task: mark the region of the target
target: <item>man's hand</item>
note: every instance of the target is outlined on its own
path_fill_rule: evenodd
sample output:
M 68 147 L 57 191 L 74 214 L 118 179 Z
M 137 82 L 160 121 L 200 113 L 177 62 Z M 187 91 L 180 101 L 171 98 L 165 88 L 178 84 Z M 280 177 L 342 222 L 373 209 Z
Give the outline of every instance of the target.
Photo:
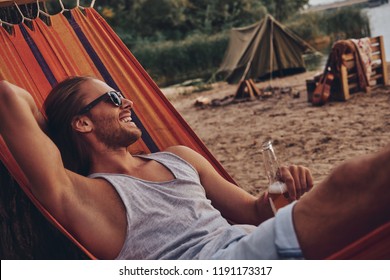
M 290 202 L 298 199 L 306 192 L 310 190 L 313 186 L 313 181 L 312 176 L 309 169 L 301 166 L 291 165 L 293 166 L 282 166 L 279 171 L 279 174 L 281 181 L 285 182 L 287 187 L 288 193 L 285 194 Z M 269 198 L 268 191 L 265 191 L 256 201 L 256 210 L 260 223 L 274 216 L 277 210 L 271 199 Z
M 297 165 L 293 165 L 289 166 L 282 166 L 279 171 L 280 173 L 280 179 L 286 184 L 288 192 L 288 198 L 292 201 L 299 199 L 304 193 L 310 190 L 313 186 L 313 179 L 311 173 L 309 169 L 305 167 Z

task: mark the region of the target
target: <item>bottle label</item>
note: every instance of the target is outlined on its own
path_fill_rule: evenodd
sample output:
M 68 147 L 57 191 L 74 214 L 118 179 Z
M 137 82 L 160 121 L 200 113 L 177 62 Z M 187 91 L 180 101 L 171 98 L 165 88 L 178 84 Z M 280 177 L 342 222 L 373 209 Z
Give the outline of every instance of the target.
M 279 181 L 275 181 L 277 182 L 274 182 L 269 186 L 268 191 L 271 194 L 282 194 L 286 192 L 287 192 L 287 187 L 285 183 Z

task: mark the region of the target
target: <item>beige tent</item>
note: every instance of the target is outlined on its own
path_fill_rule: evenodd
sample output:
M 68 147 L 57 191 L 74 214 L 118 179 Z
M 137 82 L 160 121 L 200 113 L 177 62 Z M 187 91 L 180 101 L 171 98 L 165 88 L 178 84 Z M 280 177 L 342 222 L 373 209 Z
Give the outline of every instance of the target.
M 249 26 L 241 28 L 232 28 L 229 43 L 223 62 L 217 72 L 217 76 L 221 76 L 230 83 L 235 83 L 241 80 L 250 79 L 255 79 L 277 74 L 284 75 L 305 71 L 305 65 L 302 55 L 306 52 L 315 52 L 316 50 L 307 43 L 274 19 L 271 15 L 267 15 L 264 19 L 259 22 Z

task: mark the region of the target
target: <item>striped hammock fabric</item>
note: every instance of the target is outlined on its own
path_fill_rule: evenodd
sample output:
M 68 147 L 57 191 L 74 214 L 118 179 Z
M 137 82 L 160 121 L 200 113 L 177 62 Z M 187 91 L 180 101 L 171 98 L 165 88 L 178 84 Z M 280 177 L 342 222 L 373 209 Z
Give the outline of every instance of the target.
M 113 88 L 120 91 L 135 103 L 133 119 L 143 132 L 142 140 L 130 148 L 131 153 L 147 152 L 156 152 L 170 146 L 181 144 L 192 148 L 205 156 L 226 179 L 233 182 L 233 180 L 208 150 L 166 98 L 116 34 L 93 8 L 70 9 L 66 16 L 62 13 L 50 17 L 50 27 L 40 19 L 31 20 L 32 29 L 23 23 L 14 26 L 12 34 L 0 27 L 0 79 L 4 79 L 24 88 L 30 92 L 38 105 L 41 106 L 50 89 L 58 82 L 69 76 L 82 75 L 93 76 L 103 80 Z M 331 257 L 332 258 L 364 258 L 368 255 L 372 258 L 390 258 L 389 250 L 381 251 L 378 256 L 376 248 L 384 244 L 389 248 L 390 223 L 370 235 Z M 50 215 L 33 196 L 29 188 L 29 184 L 10 153 L 2 139 L 0 139 L 0 159 L 30 199 L 44 215 L 49 220 L 90 258 L 96 258 L 89 252 Z

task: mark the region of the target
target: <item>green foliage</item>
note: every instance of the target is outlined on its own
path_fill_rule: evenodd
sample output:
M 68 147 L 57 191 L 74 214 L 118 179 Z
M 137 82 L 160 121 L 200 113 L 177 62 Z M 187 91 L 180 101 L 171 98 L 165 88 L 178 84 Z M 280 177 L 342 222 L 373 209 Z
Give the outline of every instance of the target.
M 306 41 L 309 41 L 315 38 L 323 35 L 323 31 L 320 29 L 323 24 L 317 14 L 313 13 L 305 13 L 301 14 L 295 16 L 291 18 L 286 22 L 286 26 L 300 37 Z
M 324 33 L 333 35 L 334 39 L 358 38 L 370 36 L 370 32 L 369 21 L 368 15 L 362 9 L 354 7 L 356 8 L 344 8 L 322 14 L 322 19 L 325 24 L 323 26 L 323 31 Z
M 161 86 L 165 86 L 171 84 L 180 82 L 197 77 L 208 79 L 215 71 L 222 60 L 228 41 L 228 34 L 223 33 L 211 36 L 198 34 L 191 36 L 184 40 L 178 42 L 174 41 L 169 41 L 154 43 L 148 43 L 138 44 L 132 49 L 133 53 L 151 76 Z
M 313 43 L 319 38 L 328 37 L 329 45 L 325 47 L 328 48 L 336 41 L 342 39 L 367 37 L 371 36 L 370 33 L 369 19 L 365 11 L 357 7 L 347 7 L 349 8 L 344 8 L 321 12 L 311 13 L 307 13 L 296 15 L 288 20 L 286 23 L 287 26 L 302 38 L 307 41 Z
M 279 21 L 284 21 L 288 19 L 290 17 L 296 14 L 303 7 L 309 3 L 309 0 L 264 0 L 260 1 L 264 4 L 268 11 L 268 13 L 272 14 L 274 18 L 278 20 Z
M 117 1 L 109 0 L 103 0 L 97 1 L 96 8 L 114 29 L 118 32 L 129 34 L 135 41 L 139 38 L 155 41 L 160 40 L 180 40 L 194 33 L 201 33 L 214 34 L 232 27 L 244 26 L 259 20 L 268 12 L 260 0 L 216 0 L 212 1 L 202 0 L 135 0 L 129 1 L 121 0 Z
M 255 0 L 243 0 L 239 1 L 233 0 L 216 0 L 212 1 L 202 0 L 191 0 L 191 9 L 185 10 L 188 16 L 191 20 L 193 26 L 203 33 L 212 34 L 224 30 L 229 29 L 234 26 L 242 26 L 259 20 L 265 15 L 266 11 L 265 7 L 262 5 L 261 1 Z

